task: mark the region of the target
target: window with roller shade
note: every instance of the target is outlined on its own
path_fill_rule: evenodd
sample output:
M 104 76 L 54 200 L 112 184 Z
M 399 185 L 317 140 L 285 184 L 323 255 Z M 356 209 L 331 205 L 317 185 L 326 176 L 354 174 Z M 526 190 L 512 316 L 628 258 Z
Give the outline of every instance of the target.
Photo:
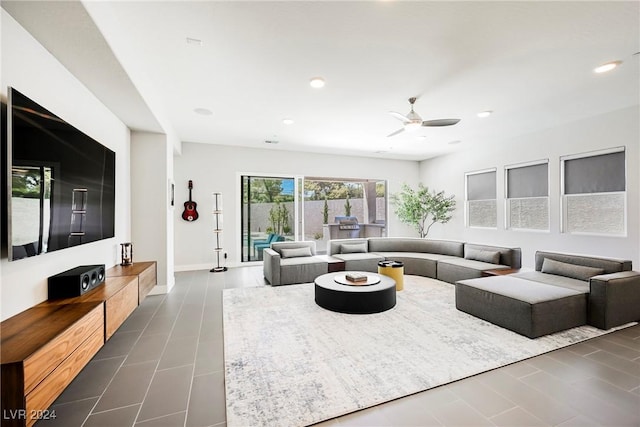
M 532 230 L 545 231 L 549 230 L 549 199 L 548 160 L 538 162 L 505 167 L 506 189 L 506 228 L 516 230 Z
M 465 173 L 466 186 L 466 198 L 465 202 L 466 214 L 466 225 L 470 227 L 493 228 L 497 228 L 497 211 L 496 188 L 496 169 L 486 171 Z
M 626 231 L 626 163 L 624 147 L 585 155 L 567 156 L 561 158 L 562 172 L 562 192 L 563 232 L 570 233 L 591 233 L 613 235 L 624 235 Z

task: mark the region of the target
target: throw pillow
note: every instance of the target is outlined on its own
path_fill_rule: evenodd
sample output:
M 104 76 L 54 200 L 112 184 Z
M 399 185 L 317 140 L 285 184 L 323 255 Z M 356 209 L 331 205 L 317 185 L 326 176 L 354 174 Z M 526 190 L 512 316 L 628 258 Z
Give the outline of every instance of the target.
M 541 270 L 542 273 L 553 274 L 576 279 L 585 281 L 589 281 L 590 278 L 604 273 L 604 269 L 561 262 L 547 258 L 544 258 Z
M 499 264 L 500 260 L 500 252 L 496 251 L 483 250 L 473 249 L 467 249 L 465 252 L 465 259 L 475 260 L 495 264 Z
M 282 258 L 286 258 L 303 257 L 312 256 L 310 247 L 302 247 L 298 248 L 282 248 L 281 250 Z
M 366 242 L 361 242 L 363 243 L 351 244 L 341 244 L 340 249 L 340 253 L 342 254 L 355 253 L 365 253 L 368 251 Z

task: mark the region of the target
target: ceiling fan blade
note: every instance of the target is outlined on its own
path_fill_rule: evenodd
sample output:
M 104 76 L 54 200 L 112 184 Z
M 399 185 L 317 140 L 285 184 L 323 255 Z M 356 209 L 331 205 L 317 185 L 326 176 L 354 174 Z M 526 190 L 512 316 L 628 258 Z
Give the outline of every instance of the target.
M 457 124 L 460 120 L 461 119 L 434 119 L 436 120 L 432 120 L 424 121 L 422 122 L 422 126 L 438 127 L 443 126 L 449 126 Z
M 392 134 L 387 135 L 387 137 L 391 137 L 396 135 L 404 131 L 406 129 L 402 128 L 396 131 L 391 133 Z
M 409 121 L 406 116 L 397 112 L 392 111 L 388 112 L 395 118 L 402 121 L 404 123 L 408 122 Z

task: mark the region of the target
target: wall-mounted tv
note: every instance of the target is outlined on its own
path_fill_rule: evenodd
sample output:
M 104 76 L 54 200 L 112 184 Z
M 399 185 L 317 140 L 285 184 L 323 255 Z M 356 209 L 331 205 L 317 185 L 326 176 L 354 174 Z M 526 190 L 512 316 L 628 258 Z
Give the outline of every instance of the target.
M 100 240 L 114 237 L 115 219 L 115 153 L 95 140 L 13 88 L 8 88 L 5 124 L 7 131 L 5 142 L 7 169 L 6 220 L 8 243 L 8 260 L 16 260 Z

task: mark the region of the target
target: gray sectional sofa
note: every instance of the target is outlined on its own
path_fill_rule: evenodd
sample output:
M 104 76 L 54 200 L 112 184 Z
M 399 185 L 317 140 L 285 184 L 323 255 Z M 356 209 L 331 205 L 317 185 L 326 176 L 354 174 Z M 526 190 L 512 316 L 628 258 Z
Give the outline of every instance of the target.
M 285 242 L 273 243 L 271 248 L 264 251 L 264 277 L 272 285 L 313 282 L 317 276 L 327 273 L 331 262 L 343 262 L 345 270 L 377 272 L 378 261 L 391 260 L 404 262 L 404 274 L 430 277 L 456 285 L 456 306 L 460 310 L 532 338 L 587 324 L 603 329 L 607 329 L 640 320 L 640 272 L 631 271 L 632 261 L 545 251 L 535 253 L 535 270 L 500 276 L 484 277 L 483 272 L 490 270 L 517 269 L 521 267 L 521 249 L 443 240 L 386 237 L 378 238 L 329 240 L 327 248 L 327 256 L 316 254 L 315 242 Z
M 341 239 L 329 241 L 327 249 L 328 255 L 344 261 L 346 270 L 369 271 L 373 272 L 377 271 L 377 262 L 384 260 L 392 260 L 404 262 L 404 274 L 425 276 L 448 282 L 452 284 L 459 280 L 481 277 L 484 270 L 520 268 L 521 264 L 521 248 L 509 248 L 444 240 L 409 238 L 382 237 L 380 238 L 354 239 Z
M 456 306 L 460 310 L 532 338 L 587 324 L 603 329 L 607 329 L 640 320 L 640 273 L 632 271 L 631 261 L 599 257 L 543 251 L 535 253 L 535 270 L 504 276 L 456 281 Z

